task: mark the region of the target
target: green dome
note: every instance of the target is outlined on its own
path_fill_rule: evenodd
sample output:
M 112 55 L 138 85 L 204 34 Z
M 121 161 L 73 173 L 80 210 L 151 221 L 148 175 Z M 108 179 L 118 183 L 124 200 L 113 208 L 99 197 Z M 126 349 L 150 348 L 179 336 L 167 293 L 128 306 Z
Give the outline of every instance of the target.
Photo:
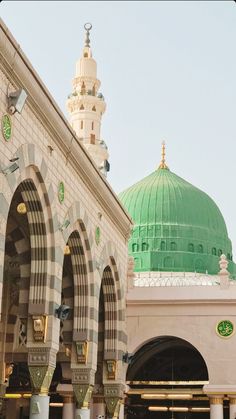
M 163 271 L 198 272 L 214 274 L 219 273 L 219 257 L 223 252 L 229 261 L 229 269 L 232 274 L 235 266 L 232 260 L 232 248 L 224 219 L 218 207 L 208 195 L 173 173 L 167 168 L 160 168 L 123 192 L 119 196 L 124 206 L 130 215 L 134 223 L 133 231 L 129 243 L 129 254 L 135 258 L 135 271 Z

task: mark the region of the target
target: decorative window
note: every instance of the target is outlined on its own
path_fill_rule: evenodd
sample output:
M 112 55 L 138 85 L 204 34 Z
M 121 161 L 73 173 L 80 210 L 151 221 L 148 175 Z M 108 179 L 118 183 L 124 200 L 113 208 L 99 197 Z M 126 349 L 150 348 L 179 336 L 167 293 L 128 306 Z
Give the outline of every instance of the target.
M 93 131 L 94 129 L 94 122 L 92 122 L 91 127 Z
M 161 241 L 160 249 L 163 251 L 166 250 L 166 245 L 165 241 Z
M 194 244 L 193 243 L 189 243 L 188 247 L 188 251 L 190 252 L 194 252 Z
M 147 251 L 148 249 L 148 244 L 144 242 L 142 244 L 142 251 Z
M 137 243 L 133 243 L 132 246 L 132 252 L 137 252 L 139 249 L 139 247 Z
M 88 53 L 86 52 L 84 52 L 84 58 L 88 58 Z
M 203 245 L 199 244 L 198 247 L 198 253 L 203 253 Z
M 231 256 L 228 252 L 227 257 L 228 258 L 226 259 L 231 260 Z
M 91 144 L 95 144 L 95 135 L 94 134 L 90 134 L 90 142 Z
M 220 248 L 218 251 L 218 256 L 221 256 L 222 254 L 222 250 Z
M 171 251 L 173 251 L 177 250 L 177 246 L 175 242 L 171 242 L 171 246 L 169 247 L 171 247 Z
M 82 95 L 86 93 L 86 89 L 85 84 L 83 81 L 81 89 L 81 93 Z
M 92 95 L 95 96 L 95 84 L 92 89 Z
M 216 248 L 214 246 L 212 249 L 212 255 L 216 255 Z
M 83 103 L 80 107 L 80 110 L 84 110 L 84 108 Z
M 92 111 L 96 111 L 96 107 L 94 106 L 93 105 Z
M 83 129 L 83 121 L 81 121 L 80 126 L 81 129 Z

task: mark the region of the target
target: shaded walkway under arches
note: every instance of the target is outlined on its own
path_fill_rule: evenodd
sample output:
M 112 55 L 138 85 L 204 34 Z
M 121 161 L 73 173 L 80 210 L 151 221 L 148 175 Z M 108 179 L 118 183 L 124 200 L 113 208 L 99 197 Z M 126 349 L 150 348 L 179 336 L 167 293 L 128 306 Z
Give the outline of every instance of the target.
M 196 348 L 190 343 L 184 340 L 174 336 L 162 336 L 151 340 L 138 349 L 132 358 L 127 371 L 127 383 L 129 387 L 128 396 L 126 402 L 126 418 L 130 419 L 135 417 L 140 418 L 185 419 L 195 418 L 196 419 L 209 419 L 210 415 L 209 410 L 209 400 L 203 392 L 203 385 L 208 383 L 208 371 L 207 366 L 202 356 Z M 202 407 L 202 411 L 198 410 Z

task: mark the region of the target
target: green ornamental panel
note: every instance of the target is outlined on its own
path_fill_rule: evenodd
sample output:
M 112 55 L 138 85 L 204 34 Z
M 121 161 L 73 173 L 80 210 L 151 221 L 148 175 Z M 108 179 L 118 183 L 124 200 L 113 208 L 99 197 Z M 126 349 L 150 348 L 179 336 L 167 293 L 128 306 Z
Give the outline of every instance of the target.
M 99 245 L 101 237 L 101 232 L 99 227 L 97 226 L 95 230 L 95 240 L 97 245 Z
M 10 116 L 8 114 L 4 114 L 2 118 L 2 119 L 1 123 L 3 136 L 6 141 L 9 141 L 11 139 L 12 133 L 12 124 Z
M 60 203 L 63 203 L 65 198 L 65 189 L 64 184 L 62 181 L 59 183 L 58 190 L 58 198 Z
M 234 324 L 229 320 L 222 320 L 217 324 L 216 331 L 219 336 L 225 338 L 231 337 L 233 335 L 234 331 Z

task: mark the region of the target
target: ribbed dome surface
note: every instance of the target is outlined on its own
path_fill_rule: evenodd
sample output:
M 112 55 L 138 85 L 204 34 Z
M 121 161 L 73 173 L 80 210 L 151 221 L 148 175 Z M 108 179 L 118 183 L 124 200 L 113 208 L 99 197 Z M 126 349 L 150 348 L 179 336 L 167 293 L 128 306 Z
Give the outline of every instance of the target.
M 208 195 L 184 180 L 167 169 L 160 168 L 119 195 L 120 199 L 132 218 L 135 225 L 129 245 L 129 250 L 135 259 L 135 271 L 150 271 L 154 270 L 202 272 L 217 273 L 219 269 L 219 257 L 221 253 L 227 254 L 228 260 L 232 259 L 232 249 L 224 219 L 218 207 Z M 234 264 L 230 261 L 231 272 Z

